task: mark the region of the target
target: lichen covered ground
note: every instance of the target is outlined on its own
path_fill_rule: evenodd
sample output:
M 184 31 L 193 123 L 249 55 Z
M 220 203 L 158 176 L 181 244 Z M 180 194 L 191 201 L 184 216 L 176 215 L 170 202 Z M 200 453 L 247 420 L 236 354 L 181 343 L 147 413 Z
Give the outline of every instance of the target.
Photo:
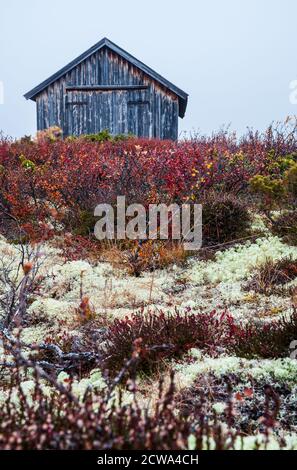
M 282 286 L 281 293 L 277 290 L 267 295 L 246 288 L 256 269 L 267 260 L 276 261 L 285 258 L 297 259 L 297 247 L 289 246 L 267 232 L 256 238 L 217 252 L 211 260 L 205 261 L 197 255 L 188 259 L 184 266 L 172 265 L 165 269 L 142 273 L 139 278 L 130 276 L 125 271 L 103 262 L 94 263 L 87 260 L 65 261 L 60 251 L 52 245 L 46 244 L 39 248 L 40 272 L 40 285 L 30 300 L 26 323 L 21 332 L 21 339 L 26 343 L 40 343 L 50 338 L 54 339 L 66 331 L 68 336 L 79 337 L 81 329 L 78 310 L 82 297 L 88 297 L 95 319 L 101 319 L 103 326 L 117 318 L 123 318 L 141 309 L 170 312 L 173 316 L 176 310 L 195 313 L 216 311 L 222 313 L 228 311 L 238 320 L 248 322 L 256 319 L 266 323 L 282 316 L 290 316 L 294 307 L 294 288 L 297 284 L 297 278 Z M 245 436 L 245 448 L 252 447 L 259 436 L 265 403 L 263 391 L 268 384 L 276 389 L 280 400 L 278 422 L 272 433 L 270 447 L 279 447 L 279 437 L 285 437 L 287 448 L 297 447 L 297 363 L 288 350 L 288 358 L 265 359 L 257 358 L 245 359 L 227 355 L 223 352 L 215 357 L 211 357 L 193 348 L 182 360 L 168 362 L 164 377 L 174 368 L 176 375 L 177 395 L 180 399 L 180 407 L 176 413 L 193 413 L 201 390 L 206 394 L 209 413 L 215 413 L 224 420 L 228 393 L 234 404 L 234 411 L 237 415 L 235 422 Z M 96 369 L 74 381 L 74 392 L 81 397 L 88 386 L 100 389 L 106 385 L 100 371 Z M 20 254 L 20 247 L 9 243 L 2 237 L 0 243 L 1 262 L 3 266 L 11 265 L 15 276 Z M 159 377 L 138 377 L 139 392 L 138 397 L 146 404 L 156 399 L 156 383 Z M 24 393 L 29 394 L 33 383 L 29 375 L 23 382 Z M 2 372 L 2 385 L 1 402 L 6 398 L 5 375 Z M 226 389 L 226 376 L 232 382 L 232 392 Z M 69 377 L 62 371 L 58 377 L 62 383 Z M 132 398 L 127 390 L 123 399 L 128 400 Z

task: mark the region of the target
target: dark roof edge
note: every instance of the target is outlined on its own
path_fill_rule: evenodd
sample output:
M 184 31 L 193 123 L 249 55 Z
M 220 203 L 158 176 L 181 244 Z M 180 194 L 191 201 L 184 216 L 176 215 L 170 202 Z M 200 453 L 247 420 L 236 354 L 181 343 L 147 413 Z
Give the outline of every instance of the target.
M 25 99 L 31 99 L 35 101 L 36 96 L 42 91 L 55 81 L 57 80 L 90 56 L 105 46 L 109 48 L 137 67 L 149 76 L 170 90 L 179 97 L 179 113 L 180 117 L 184 117 L 187 105 L 188 98 L 188 94 L 167 80 L 152 69 L 115 44 L 107 38 L 103 38 L 103 39 L 54 74 L 24 95 Z

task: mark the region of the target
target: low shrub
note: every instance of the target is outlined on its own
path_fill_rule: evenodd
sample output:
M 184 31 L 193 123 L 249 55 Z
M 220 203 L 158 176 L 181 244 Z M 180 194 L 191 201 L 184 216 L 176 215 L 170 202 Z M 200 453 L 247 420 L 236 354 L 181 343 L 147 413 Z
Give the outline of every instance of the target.
M 105 344 L 103 353 L 105 357 L 104 366 L 113 375 L 123 368 L 126 362 L 133 354 L 136 342 L 138 349 L 139 359 L 136 372 L 149 374 L 163 368 L 165 360 L 180 357 L 190 349 L 196 347 L 214 353 L 218 345 L 221 347 L 228 342 L 228 337 L 230 330 L 228 325 L 229 317 L 221 317 L 214 312 L 207 314 L 200 314 L 188 313 L 182 314 L 177 311 L 171 314 L 162 312 L 156 313 L 148 311 L 136 313 L 129 318 L 115 320 L 113 324 L 108 328 L 105 340 Z
M 276 261 L 271 260 L 273 259 L 268 259 L 265 263 L 259 266 L 252 277 L 248 282 L 245 287 L 246 290 L 253 290 L 253 291 L 265 294 L 271 294 L 275 288 L 275 286 L 282 286 L 297 278 L 297 261 L 290 257 Z
M 81 138 L 87 141 L 94 142 L 104 143 L 105 142 L 121 142 L 133 137 L 132 135 L 123 134 L 119 134 L 114 136 L 110 133 L 108 129 L 106 129 L 96 134 L 91 134 L 83 135 Z
M 224 351 L 246 358 L 280 358 L 289 356 L 291 342 L 297 338 L 297 309 L 293 313 L 289 318 L 285 316 L 277 320 L 269 322 L 254 322 L 245 324 L 236 322 L 234 318 L 228 314 L 219 315 L 215 312 L 195 314 L 190 312 L 183 314 L 177 312 L 170 314 L 149 312 L 145 313 L 139 312 L 123 319 L 117 319 L 107 328 L 102 345 L 98 345 L 103 361 L 103 367 L 114 377 L 125 365 L 129 358 L 133 356 L 136 347 L 137 353 L 137 368 L 132 372 L 150 374 L 162 369 L 168 360 L 181 357 L 192 348 L 197 348 L 205 351 L 212 356 Z
M 88 134 L 83 136 L 82 138 L 88 141 L 93 142 L 100 142 L 98 143 L 110 141 L 112 140 L 112 136 L 108 130 L 109 129 L 106 129 L 96 134 Z
M 53 223 L 55 218 L 65 232 L 79 229 L 81 225 L 80 212 L 85 211 L 92 213 L 97 205 L 101 203 L 115 204 L 117 195 L 126 195 L 127 204 L 140 203 L 146 207 L 151 203 L 173 203 L 196 202 L 202 194 L 219 188 L 224 191 L 245 191 L 249 180 L 257 175 L 278 179 L 283 177 L 282 170 L 272 170 L 281 158 L 296 153 L 296 140 L 290 123 L 286 122 L 282 129 L 270 127 L 264 134 L 250 132 L 239 140 L 234 133 L 219 132 L 210 137 L 200 136 L 192 140 L 175 142 L 168 141 L 115 137 L 111 138 L 110 134 L 106 131 L 95 136 L 61 139 L 60 129 L 50 129 L 39 135 L 36 140 L 24 139 L 13 141 L 2 138 L 0 142 L 0 215 L 17 223 L 32 238 L 39 239 L 42 235 L 40 223 Z M 218 240 L 225 240 L 227 236 L 217 220 L 214 229 L 209 229 L 209 237 Z M 228 217 L 227 221 L 233 230 L 234 223 Z M 51 234 L 55 237 L 55 229 Z
M 198 412 L 188 417 L 176 412 L 175 391 L 173 377 L 166 390 L 161 380 L 159 386 L 159 400 L 149 407 L 137 402 L 135 384 L 131 384 L 130 400 L 126 405 L 120 392 L 111 399 L 111 389 L 102 390 L 98 393 L 86 393 L 82 400 L 75 399 L 71 392 L 71 385 L 65 394 L 59 385 L 54 393 L 46 393 L 37 379 L 33 381 L 30 393 L 26 392 L 19 379 L 14 377 L 15 383 L 10 388 L 5 406 L 0 407 L 0 450 L 150 450 L 188 450 L 200 450 L 205 449 L 226 450 L 235 448 L 235 440 L 240 445 L 239 433 L 222 425 L 216 419 L 210 423 L 204 412 L 202 402 Z M 15 391 L 21 399 L 21 404 L 15 401 Z
M 83 237 L 90 237 L 94 232 L 94 228 L 97 221 L 96 217 L 94 216 L 93 212 L 85 210 L 83 210 L 78 212 L 78 217 L 76 221 L 75 226 L 73 233 L 75 235 Z
M 190 416 L 198 412 L 201 406 L 201 394 L 204 399 L 204 406 L 208 417 L 212 417 L 216 412 L 220 420 L 230 427 L 230 425 L 242 434 L 249 435 L 265 431 L 266 426 L 280 425 L 289 432 L 294 431 L 296 423 L 296 414 L 291 412 L 295 407 L 295 395 L 297 390 L 296 386 L 290 386 L 283 383 L 273 382 L 268 385 L 266 378 L 244 378 L 235 372 L 220 376 L 210 373 L 198 378 L 191 387 L 184 389 L 176 398 L 180 402 L 179 409 L 180 413 L 185 416 Z M 233 407 L 230 413 L 230 402 L 233 401 Z
M 286 173 L 285 179 L 288 189 L 288 190 L 296 199 L 297 195 L 297 163 L 293 164 Z
M 180 264 L 184 262 L 190 254 L 190 252 L 184 250 L 183 244 L 164 241 L 150 240 L 145 243 L 138 244 L 138 246 L 126 253 L 124 263 L 123 261 L 123 266 L 128 268 L 129 273 L 137 277 L 144 271 L 153 271 L 156 269 L 163 269 L 167 267 L 171 264 Z
M 62 257 L 67 261 L 75 261 L 81 259 L 88 259 L 91 261 L 97 261 L 101 254 L 102 248 L 97 240 L 87 237 L 79 236 L 81 235 L 74 236 L 70 233 L 66 233 L 64 237 L 59 237 L 54 240 L 54 244 L 60 251 Z
M 229 344 L 228 348 L 230 352 L 235 353 L 238 357 L 252 358 L 257 357 L 265 359 L 288 357 L 290 354 L 290 344 L 297 339 L 297 310 L 295 309 L 289 318 L 285 316 L 277 320 L 267 322 L 255 322 L 244 325 L 240 325 L 232 324 L 232 339 Z
M 62 129 L 57 126 L 53 126 L 45 130 L 39 131 L 38 130 L 36 139 L 38 143 L 50 143 L 58 141 L 56 140 L 61 140 L 63 136 L 63 132 Z M 31 140 L 28 142 L 31 143 Z
M 285 243 L 296 246 L 297 244 L 297 210 L 291 210 L 293 211 L 288 211 L 281 214 L 275 219 L 272 225 L 271 229 L 272 233 L 280 237 Z
M 249 184 L 250 190 L 261 198 L 265 208 L 272 208 L 283 202 L 287 194 L 285 185 L 283 179 L 272 176 L 257 175 L 250 179 Z
M 223 243 L 235 240 L 245 235 L 251 223 L 251 217 L 247 205 L 234 195 L 226 193 L 221 193 L 211 192 L 204 197 L 201 202 L 203 207 L 203 245 L 211 245 Z
M 277 159 L 275 163 L 277 167 L 278 171 L 279 174 L 283 175 L 293 166 L 294 166 L 297 161 L 297 153 L 292 153 L 290 154 L 281 156 L 278 158 Z

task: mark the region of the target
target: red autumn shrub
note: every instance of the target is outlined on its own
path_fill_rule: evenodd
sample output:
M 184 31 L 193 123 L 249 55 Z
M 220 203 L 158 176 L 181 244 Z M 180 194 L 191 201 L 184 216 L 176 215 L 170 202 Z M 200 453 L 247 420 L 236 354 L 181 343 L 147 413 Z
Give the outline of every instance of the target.
M 103 202 L 114 204 L 118 195 L 126 195 L 128 204 L 133 202 L 145 204 L 161 202 L 165 203 L 199 201 L 201 194 L 210 188 L 229 190 L 236 192 L 246 188 L 250 179 L 256 175 L 276 174 L 281 170 L 277 162 L 281 156 L 296 153 L 297 145 L 295 134 L 285 129 L 275 129 L 271 127 L 263 134 L 250 132 L 239 140 L 234 134 L 221 132 L 208 138 L 202 136 L 193 140 L 177 142 L 139 139 L 129 139 L 121 141 L 93 142 L 83 138 L 52 141 L 46 139 L 35 142 L 25 139 L 14 142 L 0 140 L 0 206 L 2 231 L 12 231 L 7 221 L 17 221 L 29 236 L 37 238 L 43 233 L 45 227 L 41 223 L 51 224 L 54 233 L 59 225 L 70 231 L 77 230 L 77 234 L 85 234 L 89 227 L 82 225 L 82 214 L 92 214 L 96 205 Z
M 260 323 L 254 322 L 243 325 L 230 324 L 231 328 L 230 335 L 231 340 L 228 347 L 229 351 L 240 357 L 251 358 L 258 357 L 266 359 L 273 358 L 289 357 L 290 353 L 290 344 L 297 339 L 297 312 L 296 308 L 289 318 L 285 316 L 277 320 L 268 323 L 264 322 Z
M 172 314 L 168 313 L 140 312 L 124 319 L 114 321 L 107 331 L 104 344 L 104 367 L 114 374 L 121 370 L 127 361 L 135 352 L 135 343 L 137 347 L 139 358 L 137 365 L 137 372 L 151 373 L 163 367 L 165 359 L 180 357 L 189 350 L 194 347 L 202 349 L 210 353 L 214 353 L 216 349 L 227 344 L 231 330 L 229 324 L 231 318 L 227 315 L 217 315 L 216 312 L 196 314 L 190 312 L 182 314 L 178 311 Z
M 104 338 L 103 361 L 104 367 L 113 375 L 120 371 L 135 352 L 135 346 L 138 354 L 137 368 L 136 372 L 150 373 L 162 368 L 165 360 L 180 357 L 192 348 L 198 348 L 210 354 L 216 354 L 220 351 L 225 350 L 240 357 L 251 358 L 271 358 L 288 357 L 290 353 L 290 343 L 297 338 L 297 310 L 288 318 L 284 317 L 268 323 L 264 322 L 239 323 L 229 314 L 220 315 L 215 312 L 195 314 L 188 312 L 183 314 L 177 311 L 173 314 L 166 313 L 140 312 L 124 319 L 114 321 L 107 330 Z
M 218 192 L 210 191 L 202 198 L 201 202 L 203 207 L 203 245 L 214 245 L 238 239 L 246 234 L 251 222 L 251 216 L 249 210 L 249 206 L 238 198 L 238 196 L 224 192 Z

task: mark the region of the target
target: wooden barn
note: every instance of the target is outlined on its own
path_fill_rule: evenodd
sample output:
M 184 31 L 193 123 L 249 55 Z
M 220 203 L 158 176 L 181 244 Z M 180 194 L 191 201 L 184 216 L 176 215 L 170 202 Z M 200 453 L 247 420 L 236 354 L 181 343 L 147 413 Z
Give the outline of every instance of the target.
M 58 126 L 63 130 L 64 136 L 88 134 L 95 134 L 107 128 L 112 135 L 123 134 L 131 134 L 141 137 L 167 139 L 178 139 L 178 117 L 184 118 L 189 95 L 109 40 L 105 38 L 46 80 L 26 94 L 24 98 L 36 101 L 37 111 L 37 130 L 43 130 L 53 126 Z

